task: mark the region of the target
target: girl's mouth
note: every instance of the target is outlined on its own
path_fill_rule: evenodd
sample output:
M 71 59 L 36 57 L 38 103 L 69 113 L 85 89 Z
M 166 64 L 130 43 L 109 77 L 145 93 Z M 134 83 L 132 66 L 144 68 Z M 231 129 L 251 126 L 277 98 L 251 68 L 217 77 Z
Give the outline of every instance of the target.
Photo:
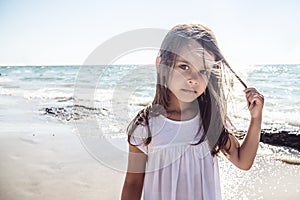
M 196 91 L 188 89 L 180 89 L 184 92 L 193 94 L 198 93 Z

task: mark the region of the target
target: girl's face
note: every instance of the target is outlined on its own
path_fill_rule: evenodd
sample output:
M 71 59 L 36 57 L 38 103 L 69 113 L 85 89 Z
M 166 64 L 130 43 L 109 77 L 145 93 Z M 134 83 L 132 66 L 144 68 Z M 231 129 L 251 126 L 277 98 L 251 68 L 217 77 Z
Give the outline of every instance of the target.
M 215 57 L 205 49 L 203 53 L 203 48 L 193 50 L 183 50 L 180 52 L 185 52 L 176 58 L 174 67 L 171 69 L 167 85 L 169 90 L 174 94 L 171 97 L 171 101 L 177 100 L 178 102 L 188 103 L 192 102 L 200 96 L 205 90 L 207 86 L 209 79 L 212 67 L 215 62 Z

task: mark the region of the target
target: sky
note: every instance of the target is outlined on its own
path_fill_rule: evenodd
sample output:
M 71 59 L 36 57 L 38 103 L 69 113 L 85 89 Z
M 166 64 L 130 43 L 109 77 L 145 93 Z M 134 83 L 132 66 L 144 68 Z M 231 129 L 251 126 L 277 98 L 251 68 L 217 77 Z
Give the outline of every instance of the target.
M 214 31 L 220 48 L 228 62 L 238 65 L 265 64 L 300 64 L 300 27 L 299 0 L 254 0 L 250 1 L 232 0 L 188 0 L 184 1 L 170 0 L 129 0 L 123 1 L 109 0 L 0 0 L 0 66 L 15 65 L 82 65 L 90 54 L 104 42 L 115 36 L 131 30 L 143 28 L 159 28 L 168 30 L 177 24 L 184 23 L 202 23 Z M 128 54 L 115 62 L 119 64 L 153 63 L 157 53 L 156 49 Z

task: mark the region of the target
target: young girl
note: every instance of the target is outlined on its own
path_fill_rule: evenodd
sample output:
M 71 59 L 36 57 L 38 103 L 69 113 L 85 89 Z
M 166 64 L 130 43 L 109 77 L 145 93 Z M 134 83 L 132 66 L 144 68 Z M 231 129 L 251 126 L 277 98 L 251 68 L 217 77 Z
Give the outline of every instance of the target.
M 257 150 L 259 142 L 264 98 L 255 88 L 248 88 L 244 90 L 251 115 L 251 119 L 247 135 L 241 146 L 237 140 L 232 134 L 228 125 L 228 119 L 226 109 L 226 103 L 227 95 L 224 88 L 229 84 L 224 71 L 230 67 L 222 55 L 218 47 L 214 36 L 210 29 L 202 25 L 196 24 L 184 24 L 175 26 L 165 37 L 156 61 L 157 71 L 157 79 L 156 92 L 153 102 L 148 106 L 139 112 L 129 125 L 127 131 L 128 135 L 129 149 L 128 169 L 125 180 L 122 193 L 122 199 L 140 199 L 143 193 L 143 199 L 159 200 L 204 199 L 208 200 L 221 199 L 221 194 L 217 159 L 216 155 L 221 151 L 234 165 L 241 169 L 247 170 L 252 166 Z

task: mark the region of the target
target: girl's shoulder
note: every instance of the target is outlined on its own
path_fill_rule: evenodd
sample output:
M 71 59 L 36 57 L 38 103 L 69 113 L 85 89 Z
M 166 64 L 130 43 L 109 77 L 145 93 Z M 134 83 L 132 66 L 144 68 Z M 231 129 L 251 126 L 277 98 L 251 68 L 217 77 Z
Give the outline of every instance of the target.
M 133 125 L 135 126 L 134 130 L 132 130 L 129 138 L 129 142 L 130 144 L 135 146 L 144 153 L 147 154 L 148 150 L 147 145 L 145 144 L 147 140 L 148 136 L 147 126 L 141 123 L 137 123 Z

